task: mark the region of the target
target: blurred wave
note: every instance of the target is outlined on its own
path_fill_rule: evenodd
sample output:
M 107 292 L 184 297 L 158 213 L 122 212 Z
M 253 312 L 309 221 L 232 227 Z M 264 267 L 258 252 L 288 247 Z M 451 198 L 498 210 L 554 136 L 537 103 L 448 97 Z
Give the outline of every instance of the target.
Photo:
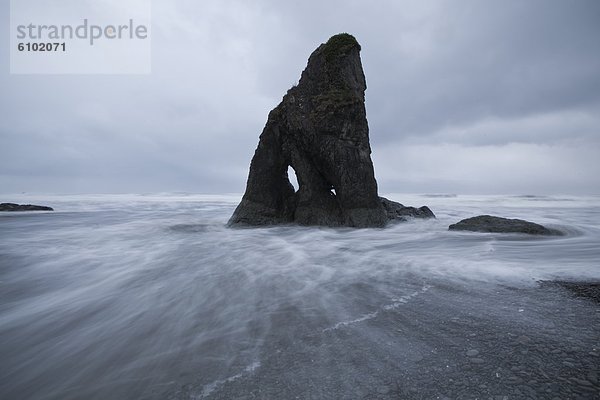
M 572 197 L 567 204 L 552 198 L 501 196 L 426 196 L 438 219 L 397 224 L 385 229 L 336 229 L 286 226 L 257 229 L 228 229 L 225 225 L 240 196 L 203 196 L 188 194 L 163 194 L 157 195 L 25 197 L 27 201 L 54 206 L 54 213 L 13 213 L 0 216 L 0 398 L 14 399 L 207 398 L 224 386 L 260 369 L 266 346 L 287 325 L 309 330 L 311 337 L 370 320 L 385 312 L 397 312 L 404 303 L 429 295 L 432 287 L 505 283 L 517 287 L 530 287 L 539 279 L 600 279 L 600 200 L 595 197 Z M 483 213 L 522 218 L 561 229 L 569 234 L 562 237 L 543 238 L 513 235 L 448 232 L 448 224 Z M 420 195 L 390 195 L 392 199 L 419 207 L 424 197 Z

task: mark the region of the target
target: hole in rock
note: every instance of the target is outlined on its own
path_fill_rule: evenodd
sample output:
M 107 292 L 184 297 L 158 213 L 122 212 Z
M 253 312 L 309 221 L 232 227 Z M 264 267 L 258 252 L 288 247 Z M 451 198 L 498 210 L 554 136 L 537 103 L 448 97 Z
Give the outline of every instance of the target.
M 295 191 L 298 191 L 299 187 L 299 186 L 295 170 L 290 166 L 288 166 L 288 170 L 287 173 L 289 182 L 291 183 L 294 188 Z

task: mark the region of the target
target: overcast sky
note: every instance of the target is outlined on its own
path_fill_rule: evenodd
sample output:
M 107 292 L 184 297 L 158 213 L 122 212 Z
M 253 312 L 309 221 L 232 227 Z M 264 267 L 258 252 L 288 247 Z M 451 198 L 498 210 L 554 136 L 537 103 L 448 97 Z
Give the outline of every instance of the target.
M 368 85 L 366 103 L 375 171 L 381 192 L 436 193 L 600 194 L 600 0 L 488 1 L 292 1 L 154 0 L 152 4 L 152 75 L 9 75 L 8 1 L 2 0 L 0 24 L 2 28 L 0 86 L 0 193 L 120 193 L 184 191 L 197 193 L 244 192 L 249 164 L 269 111 L 280 102 L 287 89 L 297 82 L 311 52 L 334 33 L 351 32 L 362 45 L 361 55 Z

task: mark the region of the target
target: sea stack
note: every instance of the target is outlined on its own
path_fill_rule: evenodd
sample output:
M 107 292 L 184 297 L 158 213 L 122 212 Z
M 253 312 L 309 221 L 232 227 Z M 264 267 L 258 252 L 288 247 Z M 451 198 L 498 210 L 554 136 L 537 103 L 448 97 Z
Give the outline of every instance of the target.
M 360 58 L 360 45 L 352 35 L 344 33 L 333 36 L 312 53 L 297 85 L 288 90 L 281 103 L 270 112 L 251 163 L 245 194 L 229 221 L 229 225 L 268 225 L 286 223 L 311 225 L 362 227 L 383 227 L 391 219 L 403 219 L 407 216 L 422 217 L 433 217 L 433 213 L 426 207 L 415 209 L 379 197 L 373 167 L 365 105 L 366 82 Z M 288 178 L 288 166 L 295 170 L 299 187 L 296 192 Z

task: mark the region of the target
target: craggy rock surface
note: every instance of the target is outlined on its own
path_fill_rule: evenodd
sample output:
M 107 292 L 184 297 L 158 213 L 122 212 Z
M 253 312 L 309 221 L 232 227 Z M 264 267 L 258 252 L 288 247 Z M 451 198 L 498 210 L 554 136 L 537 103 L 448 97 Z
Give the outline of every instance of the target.
M 21 205 L 13 203 L 0 203 L 0 211 L 53 211 L 53 208 L 45 206 L 33 205 L 29 204 L 25 205 Z
M 536 235 L 563 235 L 560 231 L 550 229 L 538 224 L 523 220 L 517 219 L 510 219 L 487 215 L 482 215 L 462 220 L 455 224 L 449 226 L 449 230 L 456 230 L 480 232 L 505 233 L 522 233 Z
M 406 220 L 406 217 L 425 218 L 435 218 L 434 214 L 427 206 L 423 206 L 419 208 L 405 206 L 399 203 L 380 197 L 380 200 L 389 220 L 397 220 L 401 221 Z
M 431 212 L 398 206 L 384 208 L 378 195 L 372 160 L 365 106 L 366 83 L 359 54 L 361 47 L 352 35 L 340 34 L 332 37 L 313 52 L 297 86 L 291 88 L 277 107 L 271 111 L 252 160 L 245 193 L 241 202 L 230 219 L 229 224 L 266 225 L 284 223 L 298 223 L 304 225 L 348 226 L 353 227 L 385 227 L 388 218 L 433 216 Z M 297 193 L 288 178 L 288 166 L 294 169 L 299 185 Z

